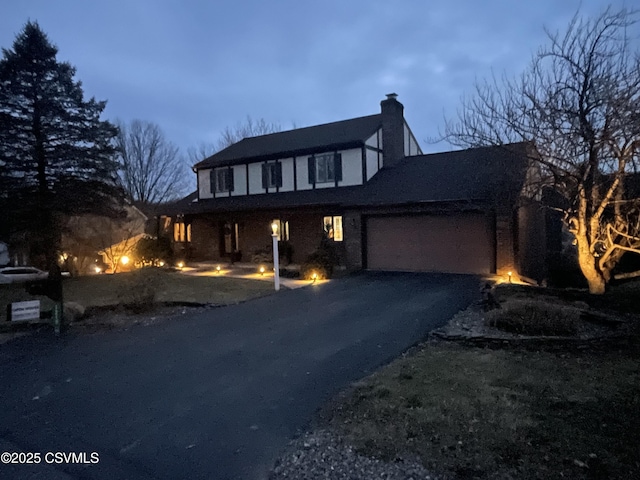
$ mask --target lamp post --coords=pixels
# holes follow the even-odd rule
[[[279,291],[280,287],[279,270],[279,262],[278,239],[278,226],[275,222],[271,224],[272,232],[273,249],[274,269],[274,281],[275,291]]]

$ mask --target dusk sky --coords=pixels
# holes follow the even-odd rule
[[[104,3],[75,0],[27,0],[4,3],[0,17],[0,46],[9,48],[27,20],[37,21],[59,50],[58,59],[73,64],[88,96],[108,101],[105,117],[127,121],[137,118],[158,123],[169,139],[183,150],[203,142],[216,142],[222,130],[250,116],[281,124],[284,129],[311,125],[378,113],[380,100],[389,92],[396,92],[405,109],[406,118],[425,152],[448,150],[448,144],[427,144],[428,139],[437,135],[445,114],[452,114],[459,105],[462,94],[470,91],[475,79],[503,73],[516,74],[526,66],[533,52],[545,41],[544,25],[552,30],[563,29],[580,6],[582,14],[597,15],[611,2],[606,0],[504,0],[396,1],[354,0],[297,1],[110,0]],[[615,8],[634,3],[620,0],[612,2]]]

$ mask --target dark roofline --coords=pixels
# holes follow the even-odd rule
[[[522,149],[526,150],[530,148],[532,154],[537,153],[534,142],[528,141],[522,141],[520,142],[516,142],[498,145],[485,145],[465,148],[457,150],[445,150],[438,152],[424,153],[419,155],[405,156],[398,165],[402,164],[402,163],[419,157],[427,159],[445,155],[460,154],[467,152],[476,152],[480,150],[499,149],[519,154],[522,153]]]
[[[314,154],[327,151],[341,150],[354,148],[358,148],[364,145],[364,140],[345,143],[329,144],[318,147],[283,151],[273,154],[245,157],[234,159],[217,161],[213,160],[216,163],[204,164],[213,157],[211,157],[193,166],[194,170],[214,168],[237,165],[242,165],[248,163],[254,163],[272,160],[283,159]]]
[[[343,141],[327,143],[290,149],[280,149],[276,151],[264,154],[252,154],[234,153],[235,149],[241,152],[248,143],[254,143],[262,141],[268,142],[272,140],[295,136],[295,139],[308,135],[312,136],[314,131],[320,131],[330,128],[336,128],[343,124],[347,127],[352,127],[359,122],[373,121],[381,118],[381,114],[375,114],[331,122],[273,133],[245,138],[195,164],[192,169],[196,170],[204,168],[221,167],[270,160],[287,158],[328,151],[362,147],[366,140],[377,131],[380,126],[376,124],[375,128],[368,128],[354,137]],[[313,143],[312,139],[307,143]],[[224,157],[230,155],[229,159]]]

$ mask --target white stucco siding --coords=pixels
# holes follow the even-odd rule
[[[279,190],[280,192],[287,191],[294,191],[294,170],[293,166],[294,158],[287,158],[280,160],[282,171],[282,184]]]
[[[378,131],[366,140],[365,145],[375,148],[378,148],[378,139],[380,130],[378,130]]]
[[[297,186],[297,190],[306,190],[314,188],[308,181],[308,156],[302,156],[300,157],[296,157],[296,168]]]
[[[213,198],[211,190],[210,174],[211,170],[209,169],[198,170],[197,176],[199,197],[199,198],[204,199]]]
[[[360,148],[337,151],[341,154],[342,162],[342,180],[338,182],[338,186],[348,186],[359,185],[363,183],[362,176],[362,154]],[[296,158],[297,182],[297,190],[304,190],[312,189],[313,185],[309,183],[308,164],[308,159],[310,155]],[[326,182],[324,183],[316,183],[315,188],[335,188],[335,182]],[[319,152],[318,155],[325,153],[334,153],[332,152]]]
[[[379,153],[373,150],[367,149],[366,152],[366,163],[367,177],[367,181],[374,175],[378,172],[378,159]]]
[[[413,156],[423,154],[418,144],[407,123],[405,121],[404,126],[404,152],[405,156]]]
[[[232,192],[231,191],[232,196],[238,196],[247,194],[247,176],[246,167],[243,163],[243,165],[237,165],[232,167],[234,172],[234,188]]]
[[[262,162],[258,163],[253,163],[249,164],[249,194],[255,194],[266,193],[266,190],[262,186]]]
[[[346,186],[359,185],[363,183],[362,174],[362,149],[351,149],[349,150],[341,151],[342,163],[342,181],[338,182],[338,186]]]

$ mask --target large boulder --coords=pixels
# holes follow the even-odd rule
[[[64,302],[64,316],[65,322],[69,322],[68,323],[76,321],[82,318],[85,314],[85,307],[80,304],[76,302]]]

